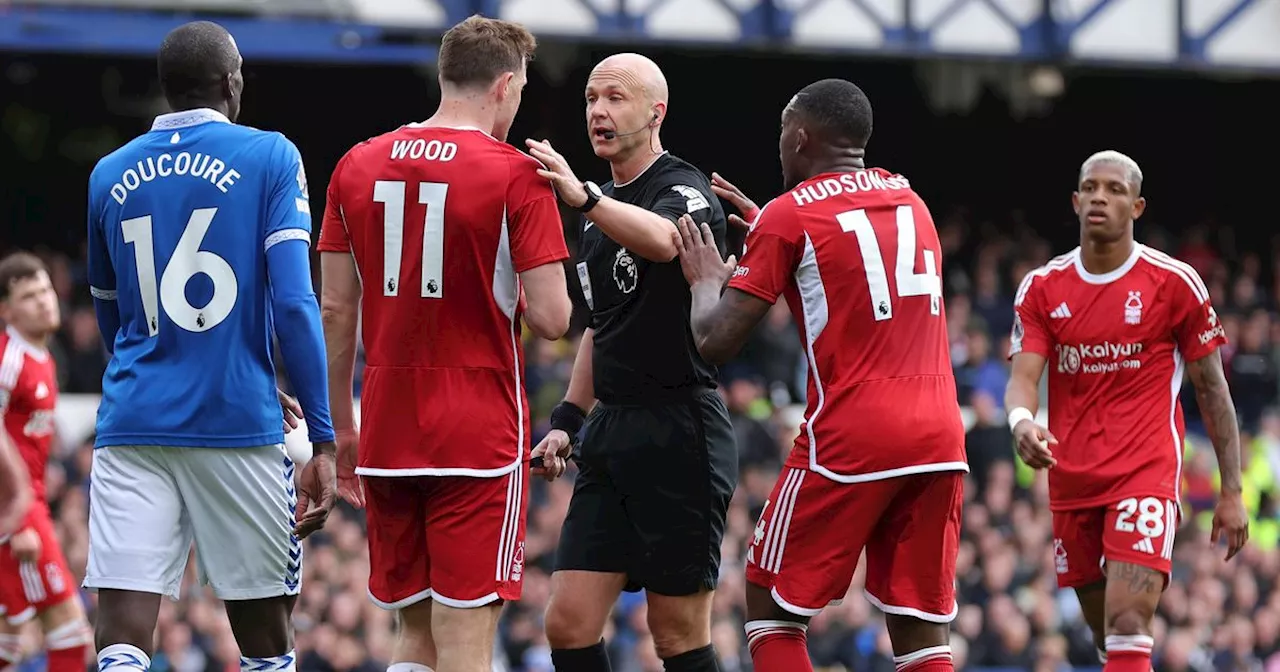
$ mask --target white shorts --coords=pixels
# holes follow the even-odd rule
[[[89,589],[111,589],[156,593],[178,600],[191,546],[195,542],[200,584],[209,585],[221,600],[252,600],[300,593],[302,550],[299,540],[292,534],[296,507],[294,464],[280,444],[253,448],[228,449],[139,446],[105,447],[94,451],[90,482],[89,553],[84,586]]]

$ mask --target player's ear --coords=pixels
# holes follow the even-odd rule
[[[494,84],[495,88],[494,92],[498,100],[504,100],[513,93],[513,85],[515,82],[515,72],[503,72],[497,79]]]
[[[1131,218],[1135,220],[1139,219],[1145,211],[1145,206],[1146,202],[1144,197],[1138,197],[1135,201],[1132,209]]]
[[[1080,199],[1080,194],[1078,190],[1072,192],[1072,202],[1073,210],[1075,214],[1079,215],[1081,210]]]

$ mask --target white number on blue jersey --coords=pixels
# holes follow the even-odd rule
[[[932,315],[939,315],[942,293],[941,278],[937,271],[934,255],[931,250],[923,250],[925,273],[915,273],[915,258],[917,247],[914,211],[910,205],[901,205],[896,210],[896,223],[898,240],[895,273],[899,296],[929,296]],[[876,233],[865,209],[859,209],[838,214],[836,218],[845,233],[853,232],[857,237],[872,301],[873,312],[876,322],[893,318],[891,293]]]
[[[135,262],[142,302],[150,336],[155,337],[159,331],[159,310],[163,310],[178,327],[193,332],[207,331],[225,320],[235,307],[238,290],[238,282],[233,269],[227,261],[213,252],[199,250],[217,211],[217,207],[193,210],[166,268],[160,274],[157,292],[157,273],[152,231],[153,222],[150,215],[121,221],[124,242],[134,245]],[[186,285],[196,274],[205,274],[212,282],[214,294],[206,306],[194,307],[186,297]]]
[[[443,183],[421,182],[418,191],[418,202],[426,207],[425,214],[422,257],[421,298],[441,298],[443,291],[443,268],[444,212],[448,189],[448,185]],[[384,204],[384,277],[383,288],[384,296],[397,296],[399,291],[404,230],[406,183],[402,181],[380,181],[375,181],[373,201]]]

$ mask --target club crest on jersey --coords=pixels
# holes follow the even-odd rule
[[[621,248],[616,254],[612,270],[613,277],[618,288],[625,294],[630,294],[638,287],[639,269],[634,259],[625,248]]]
[[[1142,311],[1143,305],[1140,297],[1142,292],[1138,291],[1130,290],[1125,305],[1125,320],[1126,324],[1137,325],[1141,323]]]

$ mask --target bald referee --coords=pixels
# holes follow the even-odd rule
[[[728,414],[715,388],[716,369],[700,359],[689,326],[690,295],[672,241],[676,221],[685,213],[710,226],[723,256],[726,219],[704,173],[663,149],[659,133],[668,111],[668,88],[662,72],[649,58],[636,54],[616,54],[596,65],[585,88],[589,137],[596,155],[610,162],[613,180],[603,185],[579,181],[562,156],[545,141],[527,141],[531,153],[548,167],[542,174],[553,182],[563,201],[584,214],[577,273],[592,316],[575,361],[566,399],[552,412],[552,430],[533,452],[570,455],[572,438],[583,432],[573,455],[580,471],[561,537],[545,623],[556,672],[597,672],[611,670],[601,633],[620,591],[646,590],[649,626],[657,653],[668,672],[701,672],[721,669],[709,638],[712,595],[717,583],[726,511],[737,481],[737,455]]]

